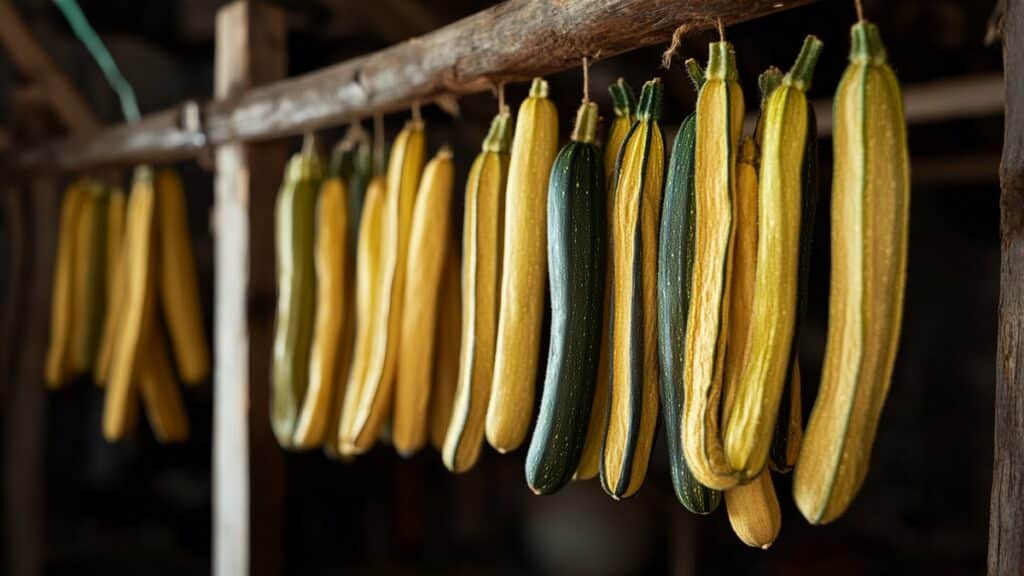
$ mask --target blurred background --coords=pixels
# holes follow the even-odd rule
[[[574,484],[553,496],[533,497],[523,479],[524,449],[502,457],[488,449],[475,469],[458,477],[447,472],[433,450],[403,460],[386,444],[347,464],[331,461],[318,452],[284,455],[280,534],[282,572],[289,574],[816,574],[983,574],[986,559],[999,258],[998,166],[1003,126],[1002,112],[990,110],[959,119],[936,118],[909,127],[913,185],[908,280],[901,346],[867,481],[847,515],[827,527],[809,527],[792,504],[789,476],[774,476],[783,510],[783,531],[770,551],[749,550],[733,535],[722,506],[712,517],[693,517],[677,503],[671,489],[664,437],[655,445],[647,481],[637,497],[619,504],[607,498],[596,481]],[[102,392],[86,381],[47,395],[32,420],[44,429],[41,446],[21,446],[8,440],[19,405],[0,398],[4,452],[1,574],[13,573],[25,526],[41,526],[40,565],[45,574],[207,574],[211,565],[211,385],[184,391],[193,434],[184,446],[160,446],[143,425],[131,441],[110,445],[99,435]],[[81,0],[82,7],[137,92],[143,113],[161,110],[185,99],[207,100],[211,94],[216,0]],[[893,65],[905,87],[947,79],[1001,74],[1001,50],[984,42],[993,2],[965,0],[864,0],[867,16],[879,24]],[[288,13],[289,74],[312,71],[429,31],[492,4],[468,0],[295,0],[278,2]],[[788,69],[808,32],[826,42],[809,97],[828,102],[846,63],[853,2],[827,0],[726,29],[735,49],[749,109],[757,103],[756,75],[771,63]],[[605,87],[621,75],[636,88],[656,74],[666,82],[663,122],[668,139],[694,104],[695,94],[680,65],[686,57],[705,59],[710,32],[685,36],[672,70],[659,69],[662,45],[595,63],[590,70],[591,89],[607,118],[612,112]],[[121,121],[116,97],[55,6],[46,0],[13,1],[24,21],[105,124]],[[805,407],[812,405],[823,354],[828,303],[830,139],[821,140],[821,202],[816,224],[809,311],[800,345]],[[497,105],[490,94],[460,98],[458,119],[428,105],[424,110],[430,149],[452,145],[458,167],[455,221],[461,226],[461,185]],[[0,53],[0,123],[20,147],[60,134],[59,122],[26,89],[11,59]],[[210,171],[190,162],[178,167],[184,175],[207,330],[212,324],[213,242],[210,229],[213,181]],[[582,93],[579,69],[549,78],[565,136]],[[39,461],[42,468],[39,485],[27,488],[13,480],[19,466]],[[0,286],[9,287],[17,270],[4,251],[0,258]],[[39,518],[18,515],[24,495],[40,499]],[[3,354],[18,357],[18,329],[4,333]],[[509,85],[506,98],[514,108],[525,95],[526,85]],[[395,135],[406,115],[386,117],[387,134]],[[22,223],[0,220],[0,238]],[[328,146],[342,133],[340,128],[322,134]],[[0,383],[14,379],[10,362]]]

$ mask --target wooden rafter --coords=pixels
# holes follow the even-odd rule
[[[0,41],[17,69],[24,76],[47,97],[54,111],[72,134],[87,134],[96,131],[100,125],[98,120],[76,87],[60,69],[36,39],[21,19],[10,0],[0,0]]]

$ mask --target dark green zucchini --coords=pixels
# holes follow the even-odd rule
[[[700,484],[688,469],[681,440],[681,428],[685,389],[683,379],[686,326],[692,288],[693,247],[695,223],[694,216],[694,159],[696,136],[695,114],[690,114],[684,120],[675,138],[667,173],[659,240],[658,285],[658,343],[662,410],[666,427],[672,482],[678,500],[690,511],[699,514],[708,514],[717,508],[721,500],[721,492],[710,489]]]
[[[779,406],[780,413],[777,419],[770,454],[770,467],[777,472],[789,472],[795,464],[802,438],[802,428],[806,418],[802,411],[802,402],[793,403],[793,393],[801,395],[799,387],[807,380],[793,377],[795,366],[798,362],[798,349],[800,329],[807,309],[807,297],[815,217],[818,201],[817,164],[817,131],[816,118],[813,107],[808,107],[807,138],[804,155],[804,171],[802,181],[802,203],[799,258],[798,265],[798,285],[795,322],[787,380]]]
[[[549,178],[547,214],[547,246],[551,310],[550,343],[542,396],[536,424],[526,458],[526,480],[531,490],[539,495],[556,492],[571,479],[577,468],[586,438],[595,388],[600,344],[605,269],[605,196],[601,153],[595,143],[598,112],[596,104],[585,101],[580,107],[571,141],[558,153]]]

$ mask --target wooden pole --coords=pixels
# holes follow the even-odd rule
[[[18,335],[16,372],[4,403],[3,430],[3,455],[6,474],[3,486],[3,507],[10,564],[5,572],[14,576],[34,576],[44,573],[43,554],[45,505],[43,490],[45,486],[44,461],[46,430],[46,397],[42,378],[49,328],[51,290],[56,248],[55,222],[59,219],[59,196],[56,181],[51,177],[35,179],[26,195],[30,222],[29,245],[26,260],[28,291],[26,316],[33,321],[25,323]],[[20,190],[11,193],[25,193]]]
[[[282,574],[283,456],[273,438],[269,423],[269,359],[271,352],[274,292],[273,207],[276,188],[280,181],[287,151],[283,143],[254,145],[235,143],[216,147],[215,216],[215,267],[214,480],[214,576]],[[280,10],[257,0],[237,0],[218,10],[216,26],[215,90],[217,98],[229,99],[254,86],[284,77],[287,69],[285,17]]]
[[[988,570],[990,576],[1016,576],[1024,574],[1024,0],[1007,0],[1001,35],[1003,40],[1006,112],[1001,170],[1001,282],[998,331],[993,482],[991,495]]]

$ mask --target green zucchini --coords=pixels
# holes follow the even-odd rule
[[[694,157],[696,138],[695,114],[690,114],[684,120],[675,138],[667,173],[659,241],[658,284],[658,341],[661,394],[661,405],[665,423],[672,481],[677,498],[684,507],[697,514],[710,514],[721,503],[722,492],[702,486],[692,474],[687,465],[681,439],[681,426],[685,391],[683,379],[686,325],[692,288],[693,249],[694,229]]]
[[[313,337],[316,277],[314,267],[315,219],[316,198],[321,176],[320,162],[310,145],[290,160],[275,209],[275,235],[278,283],[278,300],[272,356],[271,379],[271,421],[273,431],[280,445],[286,448],[291,446],[294,430],[308,383],[310,355]]]
[[[592,408],[600,347],[605,259],[605,196],[601,155],[595,141],[599,110],[594,102],[585,102],[580,107],[571,141],[562,148],[555,161],[549,178],[547,210],[547,251],[551,307],[550,345],[541,402],[525,465],[527,483],[535,494],[548,494],[557,491],[571,479],[578,466],[584,445]]]
[[[808,107],[807,138],[804,155],[804,172],[802,180],[802,203],[797,297],[794,330],[788,374],[789,380],[784,388],[780,404],[780,416],[777,420],[770,452],[771,468],[778,472],[789,472],[795,464],[802,438],[802,429],[805,419],[802,413],[801,392],[801,379],[798,373],[798,348],[800,328],[806,313],[809,276],[815,215],[818,202],[817,169],[817,132],[816,117],[813,107]]]

